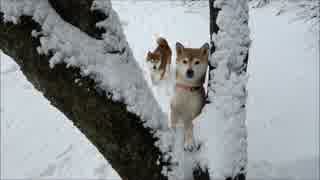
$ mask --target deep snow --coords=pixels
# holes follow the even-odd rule
[[[251,179],[262,179],[283,178],[292,179],[311,178],[319,177],[318,151],[319,131],[319,53],[315,33],[309,31],[308,25],[300,21],[291,23],[294,13],[286,13],[280,16],[275,16],[277,4],[273,4],[264,8],[251,10],[250,18],[251,35],[253,40],[248,68],[250,76],[248,89],[249,93],[248,109],[249,173]],[[26,80],[13,62],[1,54],[1,178],[24,178],[28,177],[93,178],[104,177],[115,178],[116,174],[88,141],[72,125],[65,117],[49,104]],[[145,52],[155,46],[154,35],[159,34],[167,38],[172,48],[176,40],[197,48],[209,39],[207,2],[192,3],[174,2],[154,2],[114,1],[113,6],[120,16],[127,38],[135,56],[141,67],[145,67],[144,60]],[[161,87],[153,87],[156,97],[161,103],[163,108],[168,107],[169,94],[166,90],[167,85],[162,83]],[[212,134],[209,127],[208,132],[208,139]]]

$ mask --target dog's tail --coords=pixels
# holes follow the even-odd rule
[[[159,47],[164,48],[168,48],[169,46],[167,40],[165,38],[159,37],[157,40],[157,45],[158,43]]]

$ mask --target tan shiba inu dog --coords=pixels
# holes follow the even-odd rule
[[[172,53],[171,49],[166,40],[165,38],[159,37],[157,40],[157,44],[158,44],[157,48],[152,52],[148,51],[146,59],[150,66],[151,78],[154,84],[157,80],[162,80],[164,77],[166,73],[167,69],[170,70],[170,68]]]
[[[171,127],[176,128],[178,124],[182,124],[184,128],[184,139],[185,149],[192,150],[195,146],[193,138],[193,121],[200,113],[205,103],[205,92],[203,86],[205,81],[206,73],[208,66],[209,44],[205,43],[201,48],[185,48],[181,43],[177,42],[176,45],[176,52],[177,56],[176,61],[176,84],[174,94],[171,100]]]

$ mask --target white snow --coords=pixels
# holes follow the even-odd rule
[[[90,37],[76,28],[61,19],[46,0],[19,1],[3,0],[1,6],[6,21],[14,21],[11,19],[18,19],[22,14],[32,16],[34,20],[42,26],[42,30],[40,39],[41,45],[38,49],[39,53],[46,54],[50,52],[54,54],[50,61],[50,67],[54,68],[55,64],[65,62],[67,67],[72,66],[79,67],[84,76],[92,76],[99,86],[111,93],[114,100],[119,100],[124,101],[129,110],[141,116],[142,120],[146,120],[146,126],[154,128],[164,128],[162,124],[167,124],[165,116],[158,107],[157,103],[152,96],[145,81],[141,81],[143,78],[142,74],[135,61],[124,37],[117,14],[111,8],[105,8],[106,6],[99,1],[93,4],[93,9],[104,8],[109,17],[107,20],[98,23],[99,26],[107,28],[107,32],[104,36],[104,40],[97,40]],[[113,54],[108,52],[117,50],[121,51],[125,49],[122,54]],[[127,82],[123,83],[124,78]]]
[[[273,15],[276,9],[273,7],[278,4],[272,4],[271,6],[260,9],[255,9],[251,11],[252,20],[250,25],[252,30],[252,35],[253,42],[251,50],[249,65],[250,79],[248,86],[249,91],[248,108],[248,121],[249,161],[268,160],[270,165],[284,169],[291,167],[288,174],[282,172],[282,179],[289,176],[289,179],[319,179],[319,63],[319,36],[318,32],[312,32],[309,24],[302,21],[291,21],[295,16],[295,12],[291,12],[278,16]],[[278,175],[273,175],[271,179],[276,179]],[[254,169],[248,172],[254,174]],[[303,169],[297,167],[307,167]]]
[[[167,153],[172,157],[173,163],[177,162],[178,165],[172,167],[172,171],[166,172],[166,166],[163,170],[163,174],[168,175],[170,179],[182,179],[192,177],[192,169],[197,159],[189,153],[190,161],[184,160],[185,154],[182,146],[176,145],[180,141],[176,137],[175,132],[168,127],[168,116],[163,111],[154,97],[150,88],[145,80],[142,72],[134,58],[126,40],[117,14],[111,7],[111,3],[100,1],[94,1],[92,8],[104,11],[108,17],[106,20],[97,23],[97,27],[102,27],[106,29],[103,40],[97,40],[90,37],[86,34],[70,24],[66,22],[56,13],[47,0],[31,0],[19,1],[3,0],[1,3],[1,10],[4,14],[4,20],[7,22],[19,23],[19,16],[24,15],[31,16],[41,27],[41,32],[34,32],[29,35],[34,35],[41,33],[40,40],[41,46],[37,48],[38,53],[48,55],[54,53],[48,63],[52,69],[57,63],[65,63],[67,68],[71,66],[79,67],[83,76],[89,76],[95,80],[99,87],[112,94],[111,98],[115,101],[120,101],[126,104],[128,111],[132,112],[140,117],[146,127],[152,128],[159,140],[155,143],[163,153]],[[122,53],[111,53],[117,51]]]
[[[1,179],[23,179],[30,178],[34,179],[45,178],[49,179],[66,178],[81,179],[85,177],[103,178],[108,177],[112,179],[119,177],[103,157],[97,150],[77,128],[60,112],[55,108],[26,79],[15,62],[2,53],[0,54],[1,64]]]
[[[201,138],[207,138],[205,151],[202,155],[205,157],[210,157],[208,166],[213,179],[224,179],[228,177],[233,177],[243,171],[246,172],[247,160],[247,148],[246,111],[242,106],[246,101],[247,95],[246,86],[248,78],[246,73],[242,72],[243,62],[247,55],[250,43],[249,32],[249,26],[243,22],[248,22],[249,14],[249,8],[246,0],[232,0],[228,1],[215,1],[214,7],[221,9],[216,20],[219,27],[219,32],[212,37],[216,50],[208,60],[218,68],[211,72],[208,91],[208,98],[211,103],[206,105],[197,121],[198,135]],[[208,133],[211,129],[212,136],[208,137]]]
[[[293,22],[294,13],[286,13],[280,16],[274,16],[278,5],[272,4],[263,8],[251,10],[250,19],[252,46],[250,51],[249,70],[247,118],[248,134],[248,179],[257,180],[282,179],[286,180],[297,179],[319,179],[319,149],[318,145],[319,139],[319,94],[319,48],[314,33],[310,32],[307,24],[301,21]],[[1,164],[6,165],[1,167],[1,178],[36,178],[42,176],[48,178],[103,178],[118,179],[116,174],[97,151],[65,117],[49,104],[25,79],[15,64],[10,60],[1,55]],[[167,38],[172,48],[177,40],[192,47],[199,47],[209,39],[208,26],[208,2],[187,3],[170,1],[153,2],[143,1],[113,1],[113,7],[120,15],[120,19],[132,51],[140,67],[146,67],[144,61],[145,53],[156,46],[153,37],[156,33]],[[207,145],[205,151],[210,155],[201,160],[211,167],[215,167],[212,154],[216,153],[212,141],[215,137],[215,121],[200,122],[207,125],[207,129],[201,129],[206,137]],[[153,88],[156,98],[166,113],[169,97],[168,82],[164,82]],[[204,156],[192,156],[188,159],[188,154],[181,154],[179,158],[188,161],[197,161]],[[143,72],[150,85],[148,70],[144,69]],[[172,141],[170,135],[163,138]],[[98,48],[98,52],[106,52]],[[97,43],[104,44],[103,40]]]

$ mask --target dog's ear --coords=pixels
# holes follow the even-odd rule
[[[182,54],[184,50],[184,46],[179,42],[177,42],[176,45],[176,51],[177,55],[181,55]]]
[[[208,55],[209,53],[209,45],[210,44],[206,43],[200,48],[201,52],[201,55],[205,56],[203,55]]]
[[[160,48],[162,48],[169,47],[168,43],[166,39],[162,37],[160,37],[157,39],[157,43]]]
[[[146,60],[149,61],[151,57],[151,53],[152,52],[148,51],[146,56]]]

